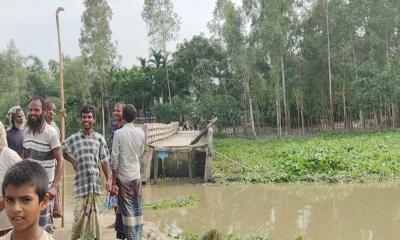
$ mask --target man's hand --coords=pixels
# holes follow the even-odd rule
[[[118,195],[119,187],[115,184],[116,185],[113,184],[110,192],[112,193],[110,194],[117,195]]]
[[[64,159],[71,163],[73,167],[73,168],[75,171],[76,173],[77,167],[77,163],[74,158],[72,158],[69,154],[65,153],[63,153],[63,155]]]
[[[65,119],[66,119],[66,113],[65,109],[61,109],[60,112],[61,117]]]
[[[57,192],[57,188],[53,186],[51,186],[48,191],[48,192],[50,196],[50,200],[54,199],[55,195],[56,197]]]
[[[106,182],[106,191],[109,192],[111,191],[112,187],[112,183],[111,179],[107,179]]]
[[[71,161],[71,163],[75,172],[77,171],[77,165],[76,161]]]

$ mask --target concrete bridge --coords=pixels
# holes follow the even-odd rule
[[[202,177],[206,183],[212,178],[213,146],[213,131],[212,126],[216,120],[208,125],[205,130],[201,131],[193,130],[189,131],[179,130],[179,126],[178,122],[173,122],[169,124],[153,123],[147,123],[140,125],[145,133],[147,147],[144,154],[141,164],[141,169],[142,179],[148,183],[152,177],[156,184],[158,177],[188,177],[190,181],[193,177]]]

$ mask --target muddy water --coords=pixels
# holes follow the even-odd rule
[[[188,231],[199,233],[214,228],[222,232],[234,232],[243,235],[259,235],[273,239],[294,239],[300,235],[305,239],[316,239],[331,240],[344,239],[349,240],[398,239],[400,235],[400,183],[368,185],[297,185],[293,184],[277,185],[244,185],[222,186],[198,185],[161,183],[157,185],[148,185],[144,187],[144,198],[151,200],[182,197],[193,193],[200,198],[201,202],[195,206],[163,210],[145,210],[145,221],[154,222],[162,231],[175,235],[182,231]],[[67,176],[66,207],[66,212],[71,212],[73,207],[72,186],[73,178]],[[105,217],[111,220],[112,213],[108,212]]]

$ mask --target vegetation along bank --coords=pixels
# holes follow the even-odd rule
[[[395,130],[382,133],[348,133],[344,134],[332,133],[303,138],[271,139],[256,140],[235,138],[215,139],[214,182],[223,183],[235,182],[246,183],[250,182],[257,183],[306,182],[329,183],[359,183],[392,180],[400,177],[400,132]]]

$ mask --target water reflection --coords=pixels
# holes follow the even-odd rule
[[[301,234],[306,239],[336,240],[341,239],[347,240],[397,239],[400,234],[400,183],[365,185],[299,185],[295,184],[263,185],[239,185],[225,186],[178,184],[162,184],[144,186],[143,193],[145,199],[153,200],[169,198],[176,198],[194,194],[202,200],[199,204],[191,207],[160,210],[145,210],[144,215],[145,221],[154,222],[163,231],[175,235],[183,231],[188,231],[199,233],[215,228],[223,232],[234,232],[243,235],[260,235],[273,239],[294,239]],[[72,171],[68,166],[66,181],[66,211],[72,211],[73,205],[72,186],[73,182]]]
[[[260,235],[274,239],[293,239],[301,234],[306,239],[352,239],[396,239],[400,234],[399,222],[400,210],[400,184],[394,183],[392,184],[362,185],[255,185],[240,185],[228,186],[158,185],[146,186],[144,193],[145,198],[155,199],[172,198],[194,194],[200,197],[202,201],[199,205],[182,209],[154,210],[145,210],[145,221],[152,221],[157,223],[163,231],[177,232],[176,229],[200,233],[211,228],[215,228],[224,232],[234,232],[244,235]]]

